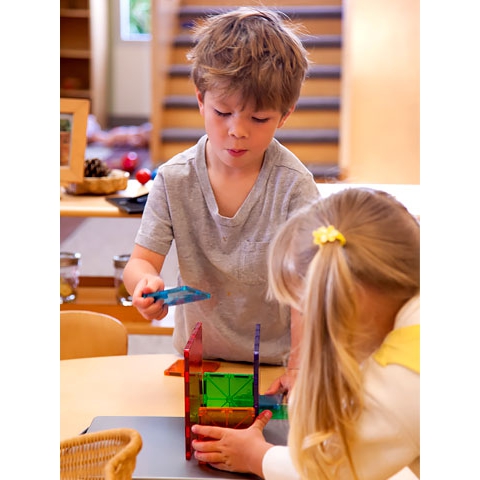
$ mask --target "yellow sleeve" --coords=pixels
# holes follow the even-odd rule
[[[412,325],[394,330],[388,334],[379,349],[374,353],[373,357],[380,365],[385,366],[389,364],[398,364],[407,368],[417,373],[420,373],[420,325]]]

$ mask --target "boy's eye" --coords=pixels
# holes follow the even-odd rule
[[[255,122],[260,123],[264,123],[268,122],[269,118],[262,118],[252,117]]]
[[[215,114],[220,117],[227,117],[231,115],[231,113],[229,112],[222,112],[216,109],[214,109]],[[257,123],[265,123],[269,121],[269,118],[264,118],[252,117],[252,120]]]

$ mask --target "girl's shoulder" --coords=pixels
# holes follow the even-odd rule
[[[416,296],[411,299],[400,309],[395,322],[395,328],[386,336],[379,349],[374,353],[373,357],[376,362],[383,366],[390,364],[396,364],[401,365],[417,373],[420,373],[420,297]]]

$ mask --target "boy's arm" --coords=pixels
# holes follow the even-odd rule
[[[300,361],[300,346],[303,330],[301,314],[298,310],[291,308],[291,346],[287,369],[289,370],[296,371],[298,370]]]
[[[140,280],[144,278],[147,275],[158,277],[163,265],[165,258],[165,256],[158,254],[139,245],[135,244],[129,260],[126,265],[123,274],[125,286],[130,294],[133,294]],[[151,290],[155,292],[158,288]]]
[[[303,331],[301,313],[291,307],[291,348],[286,372],[272,383],[265,392],[266,395],[271,395],[279,393],[286,395],[292,390],[298,372],[300,360],[300,345]]]

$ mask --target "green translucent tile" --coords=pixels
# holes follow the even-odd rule
[[[283,394],[277,394],[275,395],[259,395],[259,413],[265,410],[270,410],[272,413],[272,419],[288,419],[288,404],[284,403]]]
[[[253,374],[214,373],[208,372],[203,373],[203,405],[209,407],[253,407],[254,403],[253,386],[254,378]]]
[[[288,407],[289,406],[281,404],[283,405],[278,405],[273,408],[261,408],[260,406],[259,412],[261,412],[268,409],[272,412],[272,419],[276,419],[287,420],[288,418]]]

